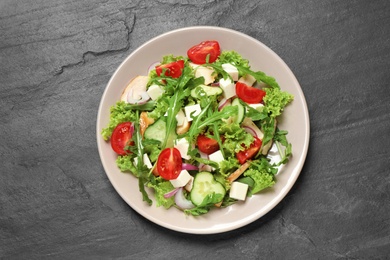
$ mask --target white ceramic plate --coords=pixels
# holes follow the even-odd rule
[[[180,29],[165,33],[145,43],[128,56],[112,76],[103,94],[99,108],[97,120],[97,141],[100,157],[107,176],[118,193],[133,209],[146,218],[155,223],[169,229],[187,233],[200,234],[208,234],[225,232],[239,228],[260,218],[272,209],[284,198],[298,178],[306,157],[309,143],[309,115],[305,99],[297,79],[281,58],[266,46],[257,40],[242,33],[229,29],[217,27],[200,26]],[[123,90],[129,81],[137,75],[146,75],[149,66],[169,54],[185,56],[188,48],[205,40],[217,40],[220,44],[222,50],[234,50],[250,61],[252,69],[264,71],[268,75],[275,77],[282,89],[294,95],[295,99],[285,110],[284,114],[279,123],[279,127],[289,131],[288,138],[293,148],[293,156],[289,163],[281,169],[277,176],[277,183],[273,188],[249,198],[243,203],[239,203],[223,209],[215,209],[205,215],[196,217],[186,215],[181,211],[175,208],[167,210],[154,204],[150,206],[143,202],[138,187],[138,181],[134,176],[120,172],[115,163],[116,155],[112,150],[109,143],[104,141],[100,135],[101,130],[106,127],[109,121],[109,108],[118,101]]]

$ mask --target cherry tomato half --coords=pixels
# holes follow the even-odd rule
[[[263,99],[263,98],[266,94],[267,93],[263,90],[250,86],[246,85],[246,84],[241,82],[237,82],[236,85],[236,93],[238,97],[242,100],[247,103],[252,104],[260,103]]]
[[[250,147],[243,151],[238,152],[236,155],[236,157],[241,164],[245,163],[248,160],[254,157],[258,152],[262,144],[262,142],[259,138],[255,137],[253,138],[255,138],[254,142],[250,145]]]
[[[207,57],[209,54],[208,62],[211,63],[215,61],[219,56],[221,52],[220,47],[218,41],[204,41],[199,44],[192,47],[187,51],[187,54],[189,58],[193,63],[198,64],[205,64],[206,62]]]
[[[205,135],[199,135],[197,138],[197,145],[199,150],[204,153],[209,155],[219,150],[219,145],[217,141],[217,140],[210,138]]]
[[[183,68],[184,68],[184,60],[180,60],[178,61],[173,62],[166,64],[164,64],[156,66],[156,72],[159,77],[164,71],[164,75],[167,76],[174,78],[178,78],[181,76]]]
[[[118,154],[121,155],[125,155],[130,152],[124,149],[127,145],[131,145],[134,143],[130,141],[132,137],[132,132],[131,127],[132,129],[132,123],[130,122],[125,122],[117,125],[113,131],[112,135],[110,139],[112,149]]]
[[[179,175],[182,169],[182,162],[181,155],[179,150],[175,148],[165,148],[160,154],[157,161],[157,171],[161,177],[167,180],[169,180],[176,179]]]

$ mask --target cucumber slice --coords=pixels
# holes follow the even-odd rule
[[[191,96],[198,99],[202,96],[207,95],[207,96],[218,95],[222,94],[222,92],[223,92],[221,88],[216,86],[212,87],[204,85],[200,85],[191,90]]]
[[[244,120],[245,114],[245,107],[241,104],[239,99],[237,98],[235,98],[232,102],[231,106],[237,106],[238,108],[238,110],[237,115],[232,118],[234,123],[238,123],[239,124]]]
[[[215,180],[213,175],[209,172],[199,172],[195,177],[193,182],[193,186],[190,195],[190,199],[194,205],[199,206],[212,205],[221,202],[225,195],[226,191],[222,184]]]
[[[161,142],[162,143],[163,143],[166,135],[166,123],[164,120],[160,119],[158,120],[147,128],[144,133],[144,137],[147,139],[153,139]]]

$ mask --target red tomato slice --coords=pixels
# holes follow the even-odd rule
[[[258,152],[262,144],[262,142],[259,138],[255,137],[254,137],[255,139],[253,143],[251,144],[249,148],[236,154],[236,157],[241,164],[245,163],[248,160],[254,157]]]
[[[165,148],[160,154],[157,161],[157,171],[161,177],[167,180],[169,180],[176,179],[179,175],[182,169],[182,162],[181,155],[179,150],[175,148]]]
[[[184,60],[181,60],[173,62],[166,64],[164,64],[156,66],[156,72],[159,77],[163,72],[164,70],[164,75],[167,76],[174,78],[178,78],[181,76],[183,68],[184,68]]]
[[[252,104],[260,103],[263,99],[263,98],[266,94],[265,90],[258,89],[254,87],[246,85],[246,84],[241,82],[237,82],[236,85],[236,93],[238,97],[242,100],[247,103]]]
[[[115,129],[113,131],[112,135],[110,139],[112,149],[118,154],[121,155],[125,155],[130,152],[129,151],[124,149],[127,145],[131,145],[134,143],[132,142],[129,143],[132,137],[132,132],[131,127],[132,129],[132,123],[130,122],[125,122],[117,125]]]
[[[219,146],[218,142],[214,139],[208,137],[204,135],[199,135],[197,138],[197,145],[199,150],[204,153],[209,155],[219,150]]]
[[[187,51],[187,54],[189,58],[193,63],[198,64],[205,64],[206,62],[207,56],[209,55],[208,61],[209,63],[213,63],[219,56],[221,52],[220,47],[218,41],[204,41],[199,44],[192,47]]]

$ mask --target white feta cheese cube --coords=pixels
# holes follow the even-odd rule
[[[189,192],[192,190],[194,177],[192,176],[190,176],[190,181],[189,179],[188,183],[183,187]]]
[[[206,171],[211,172],[215,170],[214,168],[209,165],[203,164],[201,164],[199,168],[200,171]]]
[[[195,76],[196,78],[200,77],[204,77],[204,84],[207,85],[208,85],[214,82],[215,80],[214,71],[212,68],[201,66],[196,64],[190,63],[190,65],[194,68],[195,72]]]
[[[155,84],[154,84],[150,86],[147,91],[148,95],[150,96],[152,100],[157,100],[164,92],[164,90],[159,86]]]
[[[182,126],[184,124],[185,120],[185,114],[181,108],[176,116],[177,124],[177,126]]]
[[[143,154],[143,159],[144,165],[146,165],[148,169],[151,169],[152,167],[151,161],[150,160],[147,154],[145,154],[147,153]],[[138,164],[138,158],[136,158],[138,157],[134,158],[134,165],[137,166]]]
[[[193,113],[192,116],[194,116],[194,117],[200,114],[201,112],[201,108],[199,104],[197,104],[193,105],[187,106],[184,108],[186,117],[188,122],[192,121],[191,115],[191,113]]]
[[[222,153],[221,150],[219,150],[209,155],[209,160],[219,163],[222,161],[224,161],[224,158]]]
[[[264,105],[260,103],[256,104],[249,104],[249,106],[257,110],[261,111],[263,109]]]
[[[241,82],[249,86],[252,86],[256,81],[256,79],[252,76],[248,74],[244,76],[239,79],[238,82]]]
[[[179,150],[180,153],[182,158],[187,160],[191,158],[187,153],[189,148],[189,142],[184,138],[179,139],[175,140],[175,144],[174,147]]]
[[[236,95],[236,91],[234,82],[232,82],[232,80],[228,78],[226,79],[221,78],[219,81],[220,88],[223,90],[223,94],[224,98],[228,99]]]
[[[226,72],[232,77],[233,81],[237,81],[238,79],[239,73],[237,68],[233,65],[229,63],[225,63],[227,64],[222,64],[222,67],[225,72]]]
[[[185,186],[191,179],[191,175],[189,174],[187,170],[182,170],[179,175],[176,179],[170,180],[171,184],[176,188]]]
[[[234,199],[245,201],[247,193],[248,189],[248,185],[240,182],[233,182],[231,185],[229,196]]]

